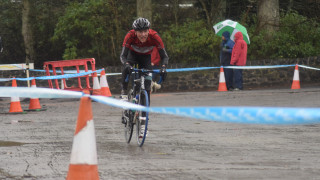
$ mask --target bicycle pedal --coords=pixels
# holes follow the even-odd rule
[[[121,95],[120,97],[120,101],[128,101],[128,96],[126,95]]]
[[[146,119],[146,117],[139,117],[140,122],[141,121],[145,121]]]
[[[122,124],[127,124],[127,121],[125,117],[122,117]]]

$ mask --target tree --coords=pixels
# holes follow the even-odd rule
[[[26,62],[27,64],[32,63],[34,63],[34,56],[35,58],[34,49],[34,41],[33,37],[32,32],[30,21],[30,9],[32,8],[29,0],[23,0],[22,19],[22,33],[24,41],[26,57]]]
[[[152,23],[152,0],[137,0],[137,16],[139,17],[143,17],[147,19]]]
[[[53,39],[56,43],[60,41],[64,42],[65,48],[63,56],[63,59],[71,59],[89,57],[95,58],[98,66],[113,65],[120,63],[119,58],[121,47],[122,39],[132,23],[133,12],[127,7],[133,5],[125,0],[118,1],[114,0],[98,0],[94,1],[90,0],[85,0],[81,3],[74,2],[69,4],[63,16],[60,17],[55,29]]]
[[[205,14],[208,26],[211,26],[219,21],[224,20],[226,15],[226,0],[198,0],[199,5],[200,3],[201,8]]]
[[[25,55],[24,51],[25,51],[23,44],[23,39],[21,31],[21,25],[22,25],[21,21],[22,13],[21,11],[22,7],[22,3],[13,3],[10,1],[0,1],[0,36],[2,37],[2,41],[4,48],[3,52],[0,55],[0,63],[10,64],[11,63],[24,63],[25,61]]]
[[[32,25],[32,30],[34,42],[35,57],[35,65],[42,68],[44,60],[45,61],[61,60],[63,52],[65,47],[62,41],[53,42],[51,39],[54,34],[54,29],[58,21],[58,18],[63,15],[68,4],[67,0],[53,0],[55,1],[49,0],[29,0],[32,4],[32,10],[30,13],[30,22]]]
[[[267,30],[267,31],[269,35],[277,30],[279,26],[280,17],[279,12],[279,0],[259,0],[258,3],[258,28]]]

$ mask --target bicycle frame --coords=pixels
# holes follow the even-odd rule
[[[149,106],[150,101],[149,100],[150,97],[145,89],[145,82],[146,76],[150,76],[150,73],[155,72],[157,72],[152,70],[138,69],[134,69],[132,75],[131,82],[132,86],[128,94],[129,100],[132,100],[132,103],[139,104],[145,106]],[[128,144],[129,143],[130,143],[132,135],[133,127],[136,126],[137,140],[139,146],[141,147],[144,143],[146,136],[148,128],[148,112],[129,110],[125,110],[128,114],[129,118],[128,116],[129,123],[128,121],[125,127],[125,136]],[[140,126],[144,125],[144,131],[141,131]],[[126,78],[127,83],[129,80],[129,74]],[[144,116],[145,120],[141,120],[140,118],[143,118]],[[143,135],[140,134],[142,133]]]

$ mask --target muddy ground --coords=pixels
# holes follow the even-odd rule
[[[150,132],[143,147],[139,148],[134,140],[128,145],[124,138],[123,127],[120,121],[121,109],[93,102],[93,113],[97,139],[98,167],[100,179],[191,179],[235,179],[239,180],[258,179],[320,179],[320,124],[306,125],[288,125],[284,126],[236,124],[198,120],[159,114],[151,114],[149,128]],[[68,169],[74,131],[78,113],[79,99],[40,99],[41,104],[47,111],[29,112],[22,114],[8,114],[10,103],[10,98],[1,98],[0,103],[0,122],[1,126],[0,137],[0,179],[9,179],[18,180],[22,179],[45,180],[65,179]],[[152,106],[275,106],[298,107],[320,107],[320,87],[297,90],[283,89],[257,90],[248,90],[237,92],[193,92],[153,94],[151,100]],[[20,99],[23,109],[27,109],[29,103],[28,99]]]

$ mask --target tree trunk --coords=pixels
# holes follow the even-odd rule
[[[29,21],[30,19],[30,15],[29,15],[31,7],[31,4],[29,0],[23,0],[22,19],[22,35],[24,39],[25,50],[26,58],[26,63],[34,63],[34,56],[35,58],[34,49],[34,45],[32,33],[31,25]]]
[[[293,6],[293,0],[289,0],[288,9],[288,11],[291,11]]]
[[[211,27],[214,24],[220,21],[225,20],[227,4],[226,5],[226,0],[210,0],[208,4],[205,2],[208,2],[203,0],[199,0],[197,1],[201,4],[202,8],[206,15],[207,24]]]
[[[137,0],[137,15],[138,17],[142,17],[148,19],[152,24],[152,0]]]
[[[179,22],[178,18],[179,10],[179,0],[174,0],[173,7],[173,11],[175,19],[175,24],[177,28]]]
[[[120,51],[118,47],[121,47],[122,43],[121,45],[122,40],[121,33],[121,28],[120,21],[121,15],[119,15],[118,7],[117,4],[117,0],[113,0],[109,2],[111,2],[112,10],[113,13],[115,18],[113,20],[114,27],[113,30],[114,35],[111,36],[112,40],[113,50],[114,53],[112,53],[113,55],[113,59],[118,59],[118,56],[116,52]],[[117,43],[115,44],[114,45],[114,40]],[[115,62],[112,63],[115,64]],[[115,34],[115,38],[114,36]],[[116,62],[118,62],[117,60]]]
[[[211,19],[210,14],[207,7],[205,2],[203,0],[199,0],[200,3],[202,7],[205,12],[207,21],[207,24],[210,25],[211,23]]]
[[[212,17],[211,19],[213,24],[217,22],[219,22],[226,19],[227,2],[226,0],[217,0],[219,1],[215,0],[217,1],[212,1],[211,6],[211,11]]]
[[[280,21],[279,12],[279,0],[259,0],[258,3],[258,15],[259,29],[265,29],[270,34],[278,29],[279,25],[279,19]]]

